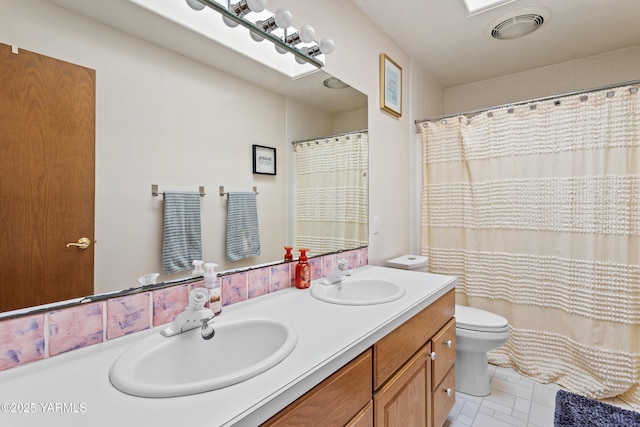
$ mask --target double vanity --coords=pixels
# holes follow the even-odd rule
[[[26,410],[0,413],[0,423],[15,426],[61,423],[67,426],[104,425],[183,425],[189,423],[213,426],[237,426],[336,425],[363,426],[403,425],[441,426],[454,402],[455,323],[454,316],[456,279],[452,277],[371,266],[356,269],[341,282],[329,285],[316,281],[307,291],[291,288],[224,308],[222,314],[209,322],[216,332],[212,339],[204,339],[199,327],[168,337],[159,334],[166,325],[6,371],[0,373],[0,400]]]

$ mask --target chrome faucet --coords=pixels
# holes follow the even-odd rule
[[[351,276],[351,272],[348,268],[348,261],[345,259],[339,259],[337,266],[337,270],[329,273],[325,276],[323,280],[325,285],[329,285],[339,283],[347,276]]]
[[[202,338],[206,340],[210,339],[215,335],[215,331],[209,323],[215,316],[213,312],[209,309],[204,307],[205,303],[209,300],[209,295],[206,289],[199,288],[192,290],[189,294],[189,303],[185,310],[177,316],[170,326],[160,331],[163,336],[169,337],[200,327]]]

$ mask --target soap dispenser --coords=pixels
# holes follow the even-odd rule
[[[201,260],[194,260],[192,263],[194,267],[192,274],[194,276],[203,276],[205,271],[204,270],[204,262]]]
[[[291,250],[292,252],[292,247],[288,246],[284,246],[284,248],[286,252],[284,256],[284,260],[285,262],[289,262],[293,260],[293,256]]]
[[[215,269],[218,265],[214,263],[206,263],[204,266],[204,285],[207,289],[209,293],[209,309],[216,315],[220,315],[222,307],[221,296],[221,288],[219,283],[217,279],[217,274],[215,271]]]
[[[311,281],[311,270],[310,265],[307,258],[306,253],[309,249],[300,249],[300,254],[298,262],[295,268],[295,278],[294,283],[296,288],[300,289],[304,289],[309,288]]]

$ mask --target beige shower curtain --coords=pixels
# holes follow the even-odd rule
[[[458,276],[457,302],[495,312],[509,319],[511,335],[505,346],[489,354],[490,363],[511,367],[542,382],[553,382],[594,398],[618,396],[635,406],[640,405],[640,96],[632,86],[628,86],[506,108],[497,108],[470,118],[462,116],[443,121],[422,123],[424,150],[423,178],[422,253],[429,257],[430,271]]]
[[[294,144],[296,159],[296,247],[301,248],[308,248],[311,254],[320,254],[366,246],[368,235],[368,133],[364,131]]]

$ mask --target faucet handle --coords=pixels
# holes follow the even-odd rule
[[[348,270],[348,260],[343,258],[338,260],[337,265],[338,270],[343,271]]]
[[[209,299],[209,295],[207,290],[202,288],[197,288],[192,290],[189,294],[189,304],[187,309],[195,311],[203,309],[206,303]]]

